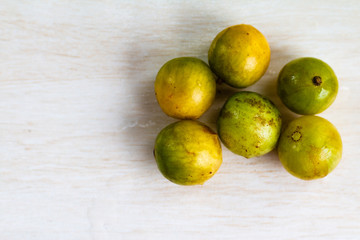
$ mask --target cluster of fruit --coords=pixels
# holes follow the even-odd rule
[[[199,59],[190,57],[176,58],[164,64],[158,73],[155,82],[155,93],[161,109],[168,115],[182,120],[165,127],[158,135],[155,142],[154,155],[159,169],[166,178],[175,183],[183,185],[202,184],[216,173],[222,162],[222,153],[219,138],[230,151],[247,158],[262,156],[277,147],[279,158],[286,170],[298,178],[308,180],[324,177],[334,169],[341,159],[342,149],[341,137],[336,129],[329,121],[314,115],[323,111],[330,106],[335,99],[338,89],[338,81],[332,69],[323,61],[313,58],[301,58],[291,61],[283,67],[278,78],[278,94],[283,103],[293,112],[304,115],[292,121],[283,129],[281,116],[279,110],[269,99],[255,92],[244,91],[238,92],[228,98],[221,110],[217,122],[217,134],[203,123],[196,121],[213,103],[216,92],[216,76],[234,88],[244,88],[255,83],[263,76],[269,65],[270,59],[270,47],[265,37],[256,28],[243,24],[226,28],[216,36],[211,45],[208,54],[209,66]]]

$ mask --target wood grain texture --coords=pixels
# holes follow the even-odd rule
[[[349,1],[241,1],[24,1],[2,0],[0,6],[0,239],[14,240],[21,239],[283,239],[360,239],[360,164],[359,157],[360,113],[359,109],[360,51],[360,1]],[[169,59],[182,56],[196,56],[206,61],[208,48],[215,35],[224,28],[239,23],[246,23],[255,26],[268,38],[272,51],[270,67],[264,77],[256,84],[246,89],[264,94],[274,101],[287,121],[295,117],[281,103],[275,92],[277,74],[284,64],[296,57],[309,56],[318,57],[332,66],[340,81],[339,94],[334,104],[321,115],[333,123],[341,133],[344,147],[343,159],[335,171],[324,179],[309,182],[296,179],[288,174],[282,167],[275,152],[249,160],[235,155],[223,147],[223,164],[217,174],[203,186],[185,187],[175,185],[163,178],[157,169],[152,153],[155,137],[162,128],[175,120],[165,116],[157,104],[152,86],[158,70]],[[226,98],[235,90],[221,84],[216,102],[200,120],[214,128],[217,115]]]

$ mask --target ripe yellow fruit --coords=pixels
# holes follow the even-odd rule
[[[213,41],[208,52],[208,58],[210,67],[216,75],[229,85],[236,88],[245,88],[257,82],[264,74],[269,66],[271,51],[268,43],[266,39],[260,31],[250,25],[241,24],[229,27],[220,32]]]
[[[286,170],[294,176],[304,180],[311,180],[325,177],[332,171],[333,171],[340,161],[342,156],[342,142],[341,137],[335,126],[327,120],[318,116],[309,115],[300,117],[291,121],[282,133],[278,143],[278,152],[280,160]]]
[[[169,116],[180,119],[197,119],[210,107],[214,100],[216,92],[216,80],[214,75],[206,63],[199,59],[191,57],[183,57],[173,59],[164,64],[158,73],[155,82],[155,93],[159,104],[163,111]]]

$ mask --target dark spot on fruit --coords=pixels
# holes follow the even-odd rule
[[[255,104],[255,100],[251,99],[246,99],[243,101],[251,105],[252,106],[256,105]]]
[[[269,122],[270,127],[271,126],[274,125],[274,119],[271,119]]]
[[[232,118],[233,117],[233,113],[229,111],[226,111],[222,112],[221,116],[224,118]]]
[[[291,139],[296,142],[300,140],[302,136],[300,132],[298,131],[294,131],[296,132],[293,132],[292,136],[291,134]]]
[[[249,35],[248,31],[246,34]]]
[[[212,174],[212,172],[209,172],[209,174]]]
[[[256,145],[255,147],[258,148],[260,147]]]
[[[197,155],[193,152],[189,152],[191,151],[186,150],[187,154],[193,156]]]
[[[316,76],[314,77],[313,77],[312,81],[315,86],[317,86],[321,85],[322,81],[321,77],[320,76]]]
[[[203,132],[207,133],[214,134],[214,132],[208,128],[206,127],[204,127],[203,130]]]
[[[260,116],[255,116],[253,119],[253,120],[258,122],[262,125],[265,126],[267,122],[266,121],[265,119]]]
[[[250,99],[244,99],[244,102],[249,104],[254,107],[256,107],[260,109],[265,106],[264,105],[261,101],[258,101],[254,99],[248,98]]]

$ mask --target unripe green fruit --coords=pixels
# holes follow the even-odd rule
[[[329,65],[319,59],[306,57],[308,58],[301,58],[293,60],[284,66],[279,75],[278,80],[278,94],[283,103],[291,110],[296,113],[304,115],[311,115],[319,113],[328,108],[335,100],[338,90],[338,81],[336,75]]]
[[[185,185],[191,185],[202,184],[213,176],[219,168],[222,162],[222,156],[221,145],[219,140],[217,134],[204,124],[197,121],[189,120],[183,120],[169,125],[162,130],[158,135],[155,143],[154,154],[158,167],[162,174],[168,179],[176,184]]]
[[[274,149],[280,134],[282,121],[278,110],[272,102],[260,94],[253,92],[244,92],[246,91],[237,93],[230,97],[224,105],[221,111],[217,122],[218,128],[218,133],[221,140],[228,149],[237,154],[249,158],[263,155]]]

